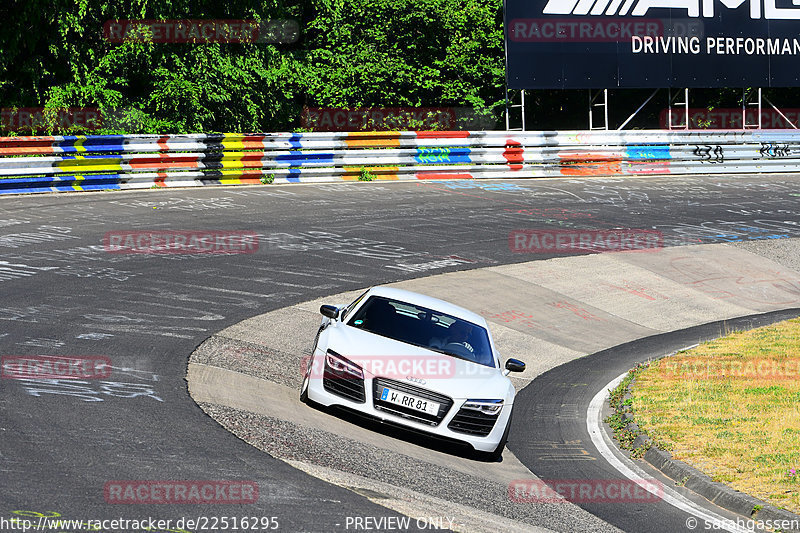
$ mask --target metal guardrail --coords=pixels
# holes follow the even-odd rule
[[[576,176],[684,175],[695,174],[797,172],[800,164],[800,132],[781,130],[735,131],[653,131],[632,131],[520,132],[516,131],[380,132],[88,136],[13,137],[0,139],[0,194],[190,186],[358,180],[365,170],[379,179],[418,179],[528,178]]]

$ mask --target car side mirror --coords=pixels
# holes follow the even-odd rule
[[[322,305],[320,308],[320,313],[324,316],[331,319],[336,319],[339,314],[339,310],[337,307],[330,305]]]
[[[519,360],[511,358],[506,361],[505,368],[511,372],[524,372],[526,367],[525,363]]]

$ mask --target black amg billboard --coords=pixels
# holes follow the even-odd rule
[[[739,87],[783,87],[800,85],[800,0],[506,0],[505,17],[508,87],[516,89],[556,88]]]

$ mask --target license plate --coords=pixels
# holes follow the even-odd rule
[[[423,398],[384,387],[381,394],[381,400],[397,405],[402,406],[433,415],[437,415],[439,410],[440,404]]]

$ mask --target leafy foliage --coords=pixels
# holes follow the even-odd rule
[[[299,0],[290,4],[277,0],[241,0],[232,4],[203,0],[131,0],[121,3],[92,0],[6,0],[4,27],[0,32],[0,108],[44,107],[48,108],[97,107],[105,114],[105,132],[166,133],[232,131],[275,131],[296,129],[303,106],[353,107],[358,106],[463,106],[484,114],[499,114],[503,93],[503,48],[501,0]],[[256,20],[293,19],[300,23],[300,39],[294,43],[165,43],[153,38],[115,43],[104,38],[103,27],[110,20],[233,19]]]

